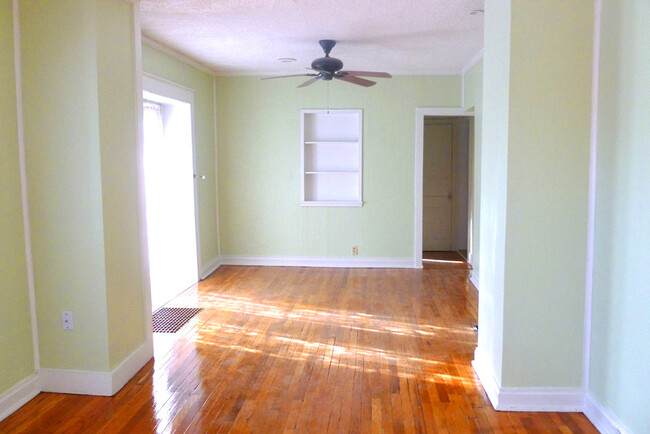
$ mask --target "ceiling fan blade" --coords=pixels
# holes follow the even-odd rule
[[[386,78],[392,78],[392,75],[388,73],[384,72],[366,71],[341,71],[339,72],[346,75],[361,76],[369,77]]]
[[[295,77],[304,76],[316,76],[319,74],[315,74],[311,73],[309,74],[300,74],[288,75],[276,76],[262,77],[259,79],[263,80],[281,78]]]
[[[342,76],[336,76],[335,78],[354,84],[360,85],[365,87],[369,87],[374,85],[377,83],[376,82],[368,80],[358,77],[350,75],[344,75]]]
[[[300,88],[308,86],[319,80],[320,76],[316,76],[310,79],[298,86],[296,87]]]

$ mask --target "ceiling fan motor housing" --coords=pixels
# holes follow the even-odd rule
[[[343,68],[343,63],[341,60],[327,56],[328,57],[324,57],[316,59],[311,63],[311,69],[318,71],[325,71],[331,74],[333,74]]]

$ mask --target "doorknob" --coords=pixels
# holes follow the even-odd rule
[[[200,175],[194,174],[194,178],[197,179],[203,180],[205,179],[205,175]]]

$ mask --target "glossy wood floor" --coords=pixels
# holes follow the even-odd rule
[[[220,432],[402,433],[541,432],[597,432],[582,414],[562,413],[514,413],[494,412],[470,365],[477,338],[471,327],[476,321],[476,290],[468,284],[467,270],[449,269],[400,270],[224,267],[168,305],[204,307],[203,311],[176,335],[155,334],[155,361],[151,361],[113,398],[42,393],[0,424],[0,432],[118,433],[181,432],[197,433]]]

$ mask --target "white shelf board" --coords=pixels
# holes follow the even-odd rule
[[[363,201],[301,201],[301,206],[323,207],[363,207]]]
[[[341,144],[358,145],[360,141],[349,141],[345,140],[347,141],[305,141],[306,146],[307,145],[337,145]]]
[[[306,171],[305,174],[308,175],[357,175],[359,171]]]

